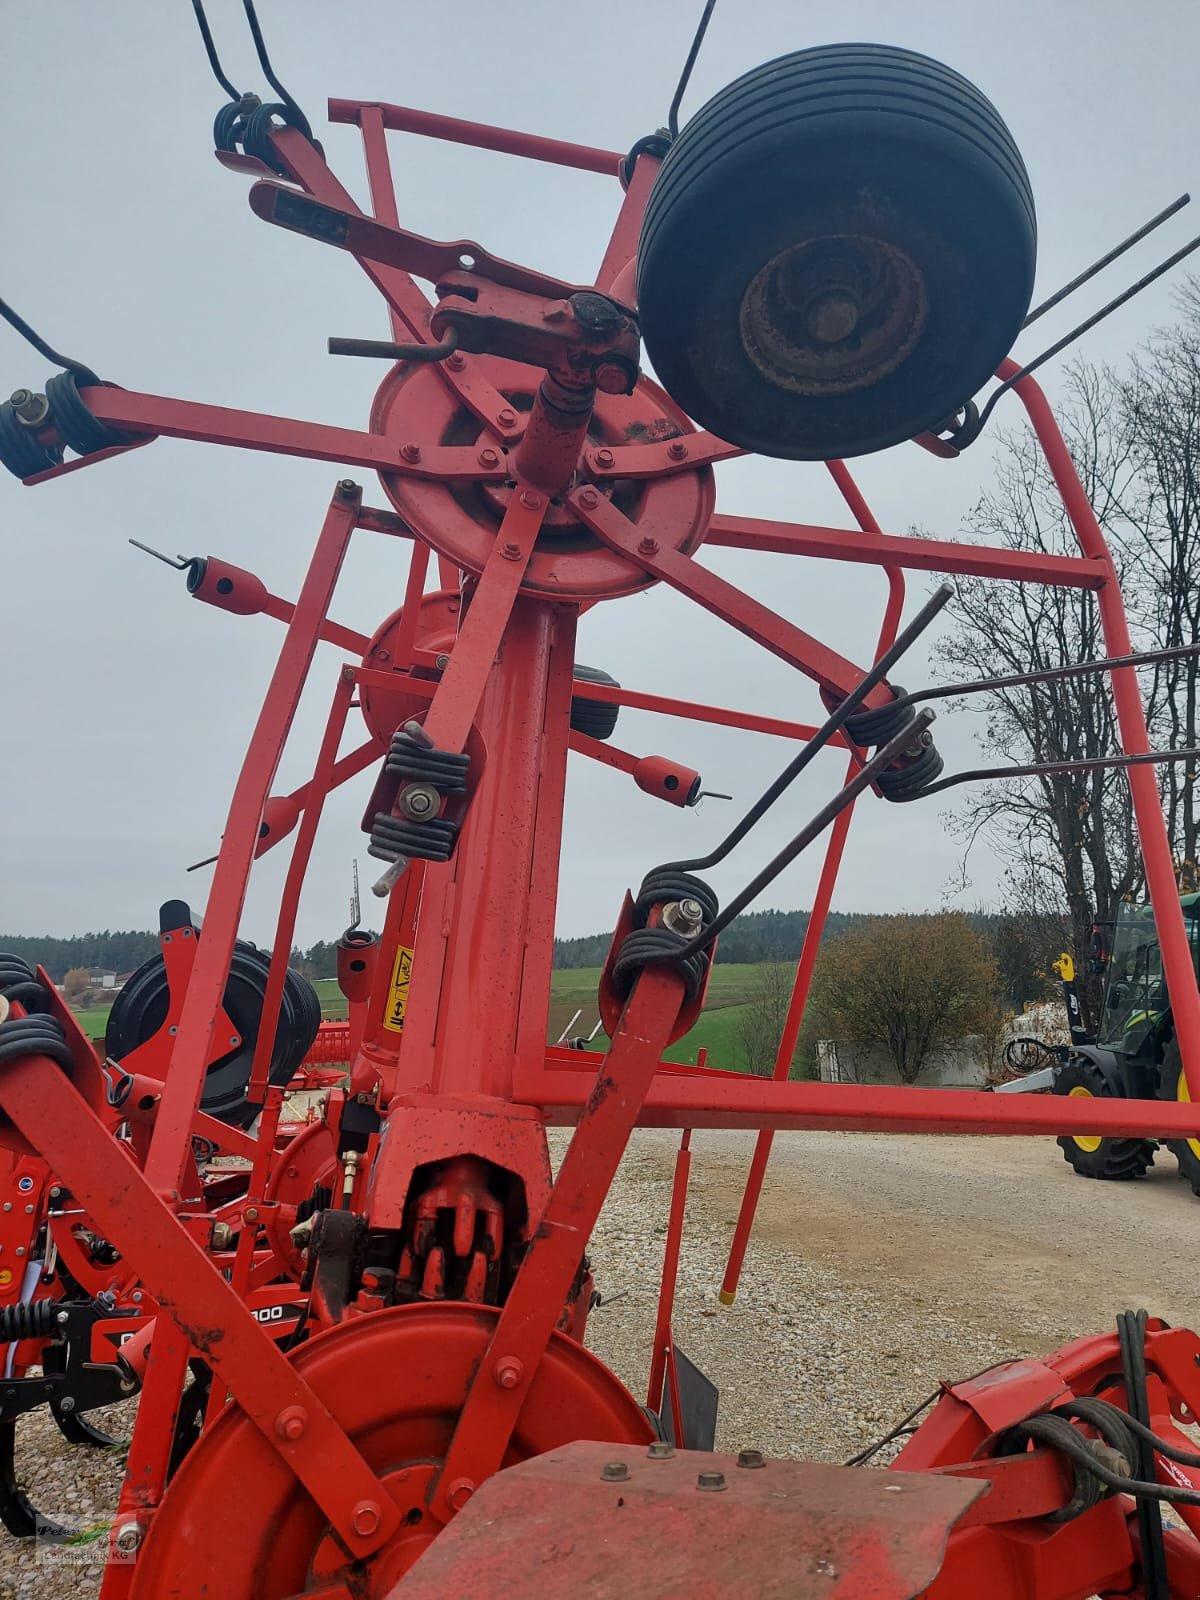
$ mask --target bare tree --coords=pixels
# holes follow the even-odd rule
[[[794,977],[794,966],[780,961],[767,961],[755,966],[752,997],[739,1014],[737,1032],[749,1072],[757,1076],[768,1076],[772,1074],[787,1014]]]
[[[1200,644],[1200,285],[1193,279],[1179,297],[1182,318],[1177,325],[1154,336],[1132,363],[1119,391],[1123,417],[1139,465],[1135,510],[1131,516],[1141,580],[1136,597],[1144,625],[1161,648]],[[1159,665],[1151,685],[1150,712],[1156,735],[1171,748],[1196,748],[1200,731],[1200,658],[1192,657]],[[1170,837],[1183,873],[1195,877],[1200,831],[1200,803],[1195,766],[1170,763],[1159,769]]]
[[[985,938],[959,913],[945,913],[932,916],[891,916],[872,919],[860,930],[846,934],[821,950],[814,976],[812,1005],[822,1028],[832,1037],[886,1047],[902,1083],[915,1083],[935,1047],[993,1027],[998,979],[996,966]]]
[[[1136,892],[1144,881],[1125,776],[1095,771],[991,783],[973,791],[955,820],[970,846],[983,835],[1007,864],[1010,908],[1026,909],[1026,895],[1037,892],[1039,918],[1065,906],[1080,967],[1094,919],[1110,920],[1120,900]],[[956,628],[938,647],[943,664],[955,677],[990,678],[1100,657],[1106,654],[1092,591],[968,578],[961,581],[953,612]],[[1089,759],[1109,754],[1117,747],[1112,699],[1106,677],[1091,675],[988,694],[979,739],[989,756],[1013,764]],[[1141,502],[1139,449],[1121,405],[1120,389],[1111,375],[1078,364],[1070,373],[1068,402],[1059,412],[1064,434],[1121,572],[1130,566],[1129,553],[1145,536],[1130,514]],[[1077,545],[1048,468],[1031,434],[1002,436],[996,488],[981,500],[971,520],[976,531],[1005,548],[1052,554],[1077,553]],[[1093,1015],[1097,997],[1084,990],[1084,1009]]]

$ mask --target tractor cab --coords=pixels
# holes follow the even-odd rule
[[[1127,1060],[1144,1059],[1148,1065],[1156,1063],[1159,1052],[1158,1041],[1170,1013],[1170,1000],[1167,991],[1159,942],[1149,903],[1120,905],[1107,966],[1102,1018],[1097,1043]],[[1200,894],[1189,894],[1181,900],[1195,967],[1200,949]]]

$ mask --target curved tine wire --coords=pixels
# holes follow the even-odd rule
[[[680,106],[715,7],[716,0],[706,0],[706,4],[694,36],[671,103],[668,115],[668,129],[672,140],[678,135],[678,118]]]
[[[661,961],[680,962],[708,947],[725,928],[811,843],[823,832],[844,808],[852,803],[936,718],[931,710],[923,710],[872,757],[818,812],[812,819],[719,913],[712,923],[703,928],[685,945],[648,959],[648,965]]]
[[[1020,777],[1031,777],[1182,761],[1200,758],[1200,747],[1171,751],[1153,751],[1136,754],[1014,766],[982,768],[962,772],[934,782],[921,789],[919,799],[961,784],[974,781],[989,781]]]
[[[1116,260],[1129,249],[1190,203],[1191,195],[1186,192],[1162,210],[1027,314],[1022,326],[1022,331]]]
[[[971,440],[978,437],[998,402],[1009,390],[1075,341],[1200,247],[1200,236],[1197,236],[1036,357],[1000,385],[989,397],[971,431]]]
[[[713,851],[703,857],[664,864],[663,870],[690,872],[710,868],[728,855],[856,710],[869,691],[883,680],[890,669],[906,652],[953,596],[954,590],[950,584],[944,582],[860,681]]]
[[[241,95],[223,71],[204,9],[202,0],[192,0],[192,4],[212,72],[219,85],[228,93],[232,101],[240,101]]]
[[[0,316],[12,326],[36,351],[54,364],[67,370],[91,374],[91,369],[80,363],[63,356],[45,341],[7,302],[0,300]]]
[[[275,74],[269,59],[263,34],[257,16],[253,0],[243,0],[243,6],[251,32],[259,62],[268,81],[279,95],[281,100],[298,120],[302,130],[311,138],[311,128],[306,117],[296,101]]]
[[[913,705],[934,699],[940,699],[1058,680],[1129,666],[1135,667],[1200,655],[1200,643],[1072,664],[1040,671],[938,686],[896,696],[897,705]]]

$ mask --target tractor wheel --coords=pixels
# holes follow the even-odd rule
[[[600,740],[609,739],[616,728],[620,709],[618,705],[576,694],[572,697],[570,711],[570,729]],[[615,688],[619,686],[618,681],[603,670],[576,663],[574,667],[574,675],[577,680]]]
[[[1145,1139],[1108,1137],[1082,1134],[1060,1136],[1057,1141],[1068,1163],[1083,1177],[1112,1180],[1124,1180],[1141,1177],[1154,1162],[1155,1141]],[[1111,1098],[1111,1090],[1101,1069],[1085,1057],[1075,1055],[1060,1070],[1054,1083],[1054,1093],[1073,1098]]]
[[[888,45],[842,44],[803,50],[768,62],[735,81],[702,108],[672,145],[648,198],[638,249],[638,304],[646,351],[662,385],[699,425],[749,450],[784,458],[813,460],[867,454],[946,425],[993,374],[1020,330],[1033,288],[1037,228],[1028,176],[1012,136],[989,100],[959,73],[928,57]]]
[[[1182,1057],[1178,1040],[1173,1039],[1167,1049],[1160,1070],[1160,1094],[1162,1098],[1184,1103],[1189,1102],[1191,1098],[1183,1071]],[[1167,1146],[1176,1158],[1181,1176],[1188,1182],[1194,1193],[1200,1196],[1200,1138],[1167,1140]]]

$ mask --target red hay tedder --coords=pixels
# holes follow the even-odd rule
[[[332,101],[330,119],[360,128],[374,215],[359,211],[255,41],[280,102],[264,105],[227,83],[198,6],[211,61],[233,99],[216,118],[217,159],[244,176],[258,217],[350,255],[384,299],[392,341],[332,340],[335,350],[388,363],[365,430],[134,393],[30,340],[63,370],[0,406],[0,460],[31,487],[171,436],[318,459],[377,476],[387,506],[370,506],[354,478],[336,481],[296,603],[217,557],[180,562],[196,599],[283,622],[286,633],[234,791],[201,927],[179,900],[161,909],[161,953],[126,986],[99,1059],[45,973],[0,955],[0,1136],[9,1153],[0,1284],[2,1493],[10,1532],[55,1537],[15,1483],[11,1438],[20,1413],[49,1404],[69,1439],[97,1439],[86,1411],[141,1390],[103,1586],[104,1600],[340,1600],[648,1594],[1072,1600],[1200,1595],[1200,1457],[1182,1426],[1200,1421],[1200,1337],[1130,1313],[1115,1331],[948,1386],[887,1471],[712,1453],[712,1419],[670,1332],[692,1129],[758,1129],[759,1139],[722,1297],[732,1300],[773,1133],[813,1128],[934,1133],[1196,1135],[1194,1104],[996,1098],[985,1093],[792,1082],[787,1075],[855,801],[870,789],[873,822],[946,786],[924,694],[896,690],[888,673],[952,593],[946,584],[902,626],[906,570],[1093,590],[1109,655],[1058,670],[1108,672],[1164,960],[1192,1102],[1200,1102],[1200,1009],[1156,784],[1151,752],[1122,597],[1103,536],[1036,379],[1007,355],[1030,307],[1036,246],[1032,199],[1019,152],[991,103],[948,67],[897,48],[859,45],[798,51],[745,75],[700,111],[618,153],[382,104]],[[793,737],[796,759],[705,858],[657,865],[620,905],[599,995],[608,1051],[546,1046],[567,750],[616,766],[667,804],[695,804],[700,775],[662,756],[633,756],[608,743],[621,705]],[[593,283],[578,284],[402,227],[389,167],[389,130],[611,176],[617,219]],[[1079,543],[1071,556],[884,534],[843,461],[910,440],[938,458],[966,449],[986,419],[971,399],[995,374],[1024,407]],[[579,614],[666,583],[816,683],[813,726],[630,690],[574,661]],[[661,1061],[698,1015],[719,930],[826,829],[825,860],[773,1081]],[[587,1241],[634,1128],[683,1130],[645,1406],[584,1347],[592,1284]],[[379,937],[353,926],[338,947],[350,1017],[333,1042],[286,962],[325,796],[368,768],[377,774],[363,820],[386,908]],[[890,586],[873,666],[852,663],[703,564],[705,545],[878,566]],[[766,521],[716,510],[713,463],[750,452],[826,464],[850,514],[847,528]],[[845,784],[726,907],[698,875],[727,855],[823,745],[846,750]],[[369,636],[330,621],[328,607],[352,537],[363,529],[395,546],[398,603]],[[308,783],[284,796],[271,787],[318,641],[346,651]],[[237,941],[254,859],[295,834],[270,958]],[[307,1121],[282,1116],[288,1084],[327,1091]],[[549,1126],[575,1128],[556,1177],[547,1152]],[[366,739],[341,754],[350,710],[361,711]]]

